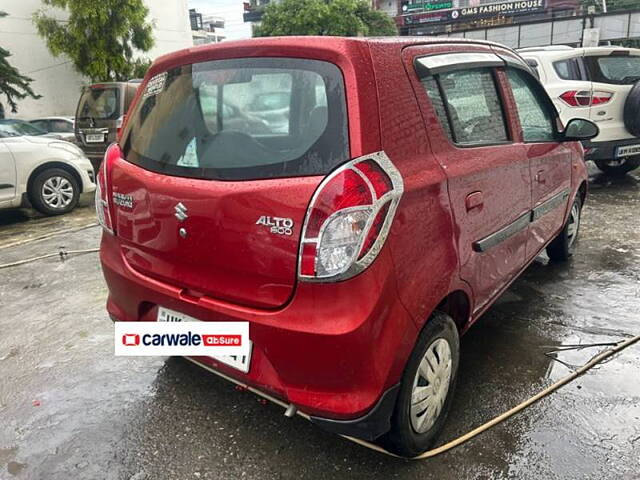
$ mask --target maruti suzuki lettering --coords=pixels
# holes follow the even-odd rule
[[[442,38],[396,39],[289,37],[230,42],[188,49],[159,58],[149,70],[128,113],[119,143],[109,146],[99,172],[96,196],[97,215],[102,225],[101,262],[109,290],[107,309],[114,322],[196,321],[207,322],[249,322],[250,352],[236,357],[195,356],[189,360],[291,407],[328,431],[376,442],[396,454],[413,457],[429,448],[443,426],[452,401],[459,363],[459,338],[544,249],[552,261],[566,261],[574,252],[587,190],[587,175],[580,141],[596,137],[599,127],[584,118],[562,123],[552,101],[525,61],[511,49],[488,42]],[[277,113],[255,106],[277,97]]]

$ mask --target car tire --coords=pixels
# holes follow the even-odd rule
[[[620,175],[624,175],[640,166],[640,162],[631,160],[627,158],[623,158],[621,162],[614,165],[609,162],[611,161],[603,160],[599,160],[595,161],[596,166],[600,169],[603,173],[616,176]]]
[[[562,230],[547,247],[546,251],[551,261],[556,262],[560,262],[567,261],[574,253],[579,232],[582,206],[581,198],[578,194],[573,202],[569,216]]]
[[[452,318],[441,312],[435,311],[420,334],[404,371],[398,396],[391,420],[391,430],[378,441],[382,446],[392,453],[406,457],[414,457],[427,450],[432,446],[445,423],[450,407],[456,384],[459,358],[459,337],[457,328]],[[415,399],[421,399],[416,404]]]
[[[38,173],[32,183],[28,193],[30,202],[35,209],[46,215],[58,215],[67,213],[73,210],[78,203],[80,192],[79,184],[72,174],[60,168],[51,168]]]

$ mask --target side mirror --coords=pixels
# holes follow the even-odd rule
[[[596,137],[599,133],[599,127],[594,123],[588,120],[580,118],[574,118],[568,122],[563,133],[563,138],[565,141],[588,140]]]

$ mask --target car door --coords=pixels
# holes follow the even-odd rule
[[[0,138],[0,203],[7,202],[14,199],[16,192],[16,177],[15,162],[12,154],[2,138]]]
[[[416,88],[427,127],[433,152],[446,173],[460,265],[460,276],[470,284],[475,296],[475,312],[486,305],[524,266],[531,204],[531,181],[528,160],[521,145],[514,143],[514,125],[506,111],[501,92],[504,86],[498,75],[498,69],[505,63],[494,54],[486,51],[452,53],[449,45],[444,55],[416,56],[414,61],[422,89]]]
[[[570,193],[573,150],[567,145],[558,140],[557,127],[557,113],[544,89],[532,75],[521,69],[508,68],[506,74],[516,105],[524,150],[530,162],[532,185],[532,216],[527,245],[527,255],[529,259],[537,254],[562,228]]]

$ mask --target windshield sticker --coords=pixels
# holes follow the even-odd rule
[[[187,144],[184,154],[180,157],[176,163],[179,166],[183,167],[198,168],[199,166],[199,162],[197,152],[196,140],[195,137]]]
[[[145,99],[151,96],[157,95],[159,93],[163,91],[166,82],[167,76],[167,72],[163,72],[158,74],[151,78],[147,84],[146,88],[143,95]]]

